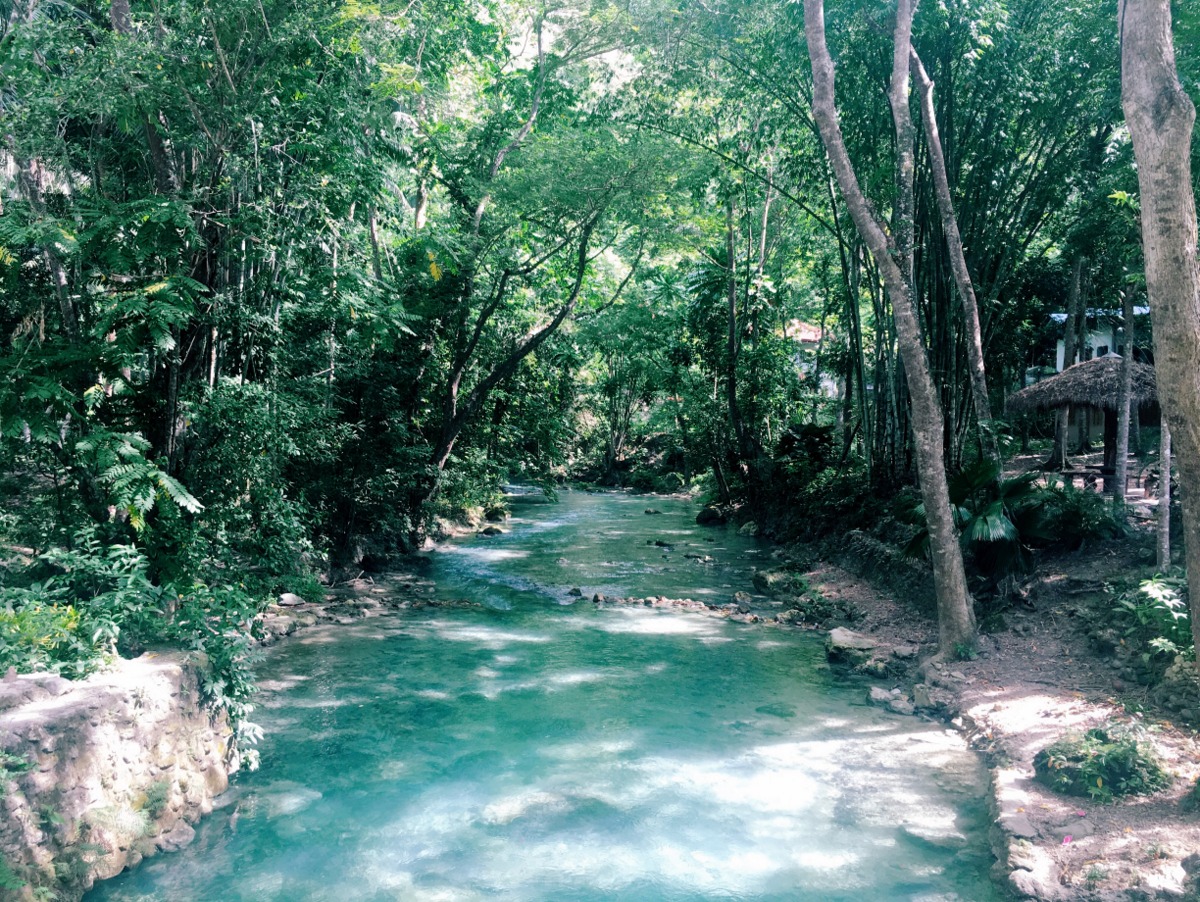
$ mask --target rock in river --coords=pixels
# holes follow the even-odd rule
[[[868,637],[845,628],[839,627],[831,631],[826,641],[827,656],[831,663],[842,664],[850,666],[857,666],[870,658],[872,651],[879,645],[876,641]]]

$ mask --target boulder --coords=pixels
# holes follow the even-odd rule
[[[889,700],[886,706],[892,713],[905,716],[909,716],[915,714],[915,709],[912,703],[908,700],[902,697],[897,697]]]
[[[754,521],[748,521],[739,528],[738,533],[740,536],[751,537],[756,537],[759,532],[758,524]]]
[[[795,581],[795,574],[784,570],[759,570],[752,575],[752,582],[756,589],[765,594],[776,594],[789,592],[792,588]]]
[[[303,605],[307,603],[301,596],[290,592],[283,592],[278,599],[278,604],[281,606],[290,607]]]
[[[867,697],[868,704],[879,706],[886,706],[894,697],[892,691],[877,686],[873,686],[868,690]]]
[[[492,536],[503,534],[504,531],[498,527],[493,525],[489,525],[480,531],[479,535]]]
[[[574,597],[582,597],[582,589],[579,587],[573,587],[568,591],[567,595]]]
[[[870,659],[873,651],[879,645],[875,640],[845,628],[839,627],[830,632],[826,641],[827,658],[833,663],[854,666],[860,665]]]
[[[649,515],[660,515],[663,513],[659,509],[648,508],[644,510],[644,514]]]
[[[726,516],[719,509],[710,506],[701,509],[696,518],[697,525],[721,525],[727,522]]]

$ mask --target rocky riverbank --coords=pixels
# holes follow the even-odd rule
[[[976,658],[949,664],[929,660],[937,641],[934,622],[839,567],[823,564],[804,569],[812,591],[850,604],[858,614],[852,631],[834,628],[829,641],[831,656],[868,679],[867,701],[904,714],[940,719],[958,725],[991,768],[995,876],[1016,898],[1043,900],[1193,900],[1200,891],[1200,819],[1193,806],[1193,789],[1200,774],[1200,743],[1194,730],[1175,724],[1176,711],[1191,703],[1174,689],[1162,707],[1163,691],[1129,684],[1126,678],[1130,665],[1118,649],[1097,650],[1091,605],[1104,603],[1102,596],[1089,597],[1087,586],[1097,591],[1108,573],[1117,574],[1126,563],[1104,550],[1048,565],[1028,584],[1028,603],[1006,613],[1005,628],[982,637]],[[1150,796],[1129,796],[1108,802],[1057,794],[1034,779],[1034,756],[1064,735],[1115,724],[1132,732],[1165,761],[1171,786]],[[908,656],[914,644],[925,664]]]
[[[186,654],[172,652],[119,661],[111,669],[76,683],[46,674],[18,676],[11,671],[0,683],[0,900],[77,900],[95,883],[162,851],[170,851],[188,844],[194,835],[192,824],[212,809],[213,798],[227,787],[231,765],[226,754],[230,731],[222,718],[215,718],[201,705],[198,669]]]

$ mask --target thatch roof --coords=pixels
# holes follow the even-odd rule
[[[1076,364],[1062,372],[1021,390],[1008,398],[1007,412],[1017,413],[1040,409],[1058,408],[1065,405],[1094,407],[1115,410],[1120,388],[1123,359],[1114,353]],[[1133,361],[1132,392],[1131,399],[1134,404],[1140,405],[1156,399],[1155,368]]]

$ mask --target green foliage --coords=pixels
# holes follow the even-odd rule
[[[1038,474],[1030,473],[1011,478],[1001,478],[997,465],[979,460],[953,476],[949,482],[950,503],[963,544],[978,572],[994,580],[1027,567],[1027,552],[1031,541],[1045,536],[1042,519],[1045,500],[1035,482]],[[929,552],[929,536],[923,503],[910,494],[900,508],[900,518],[919,527],[906,551],[913,556],[927,556]]]
[[[1186,574],[1178,569],[1168,574],[1158,574],[1133,586],[1107,585],[1105,590],[1111,601],[1109,609],[1119,628],[1123,628],[1125,638],[1147,650],[1143,654],[1146,661],[1156,657],[1167,664],[1180,654],[1188,659],[1195,656],[1187,594]]]
[[[26,886],[26,882],[20,879],[17,875],[11,868],[4,856],[0,852],[0,890],[5,890],[16,891],[21,889]]]
[[[976,573],[993,582],[1029,568],[1031,549],[1053,547],[1076,548],[1086,539],[1115,537],[1121,530],[1098,495],[1068,486],[1038,484],[1041,473],[1029,472],[1004,479],[996,465],[981,460],[963,469],[949,480],[950,502],[968,559]],[[929,537],[923,504],[911,493],[905,496],[899,509],[900,518],[918,528],[906,551],[913,556],[928,555]]]
[[[145,792],[145,798],[141,807],[151,820],[156,820],[166,808],[168,803],[171,785],[168,781],[159,780],[152,783]]]
[[[254,707],[249,701],[254,689],[250,630],[261,605],[243,590],[232,586],[209,586],[199,582],[153,584],[147,576],[150,564],[143,551],[134,545],[100,542],[93,526],[79,531],[70,547],[55,547],[40,555],[33,568],[54,574],[22,587],[0,588],[0,670],[13,666],[20,672],[51,671],[73,678],[84,677],[111,660],[116,653],[137,654],[152,644],[167,643],[199,651],[203,663],[202,686],[205,701],[214,709],[226,713],[235,729],[234,754],[245,753],[252,760],[258,729],[246,719]]]
[[[0,748],[0,799],[4,796],[7,790],[7,783],[11,781],[15,775],[26,772],[31,769],[32,763],[23,756],[13,754]]]
[[[1182,806],[1185,811],[1192,812],[1200,811],[1200,778],[1197,778],[1182,799]]]
[[[1107,802],[1118,796],[1150,794],[1170,786],[1171,778],[1150,744],[1138,739],[1136,731],[1129,727],[1112,724],[1092,729],[1083,734],[1068,734],[1037,753],[1034,759],[1035,778],[1055,791],[1068,795],[1087,796],[1099,802]]]
[[[262,736],[261,728],[247,719],[255,707],[251,700],[255,690],[253,668],[260,654],[252,644],[252,622],[262,606],[241,590],[232,586],[212,587],[196,584],[180,592],[177,599],[177,611],[165,630],[167,637],[198,652],[205,665],[201,675],[201,692],[206,705],[228,717],[234,732],[230,748],[231,758],[254,770],[258,764],[258,753],[254,747]]]
[[[1110,506],[1101,495],[1093,491],[1077,488],[1072,483],[1060,484],[1052,482],[1044,488],[1045,496],[1042,532],[1051,538],[1050,542],[1041,541],[1046,545],[1061,547],[1071,551],[1076,550],[1088,541],[1100,541],[1118,538],[1123,534],[1123,526],[1112,517]]]
[[[0,592],[4,606],[0,613],[0,668],[16,667],[19,672],[49,671],[71,676],[83,676],[95,669],[105,658],[97,648],[78,610],[73,605],[56,603],[62,599],[46,599],[43,584],[35,584],[28,589],[7,589]]]
[[[783,534],[792,538],[818,539],[833,535],[840,535],[857,528],[872,529],[888,516],[887,488],[873,485],[865,469],[858,465],[851,465],[844,468],[830,467],[814,473],[808,461],[794,463],[786,461],[775,470],[779,484],[773,499],[784,508],[778,512]]]

